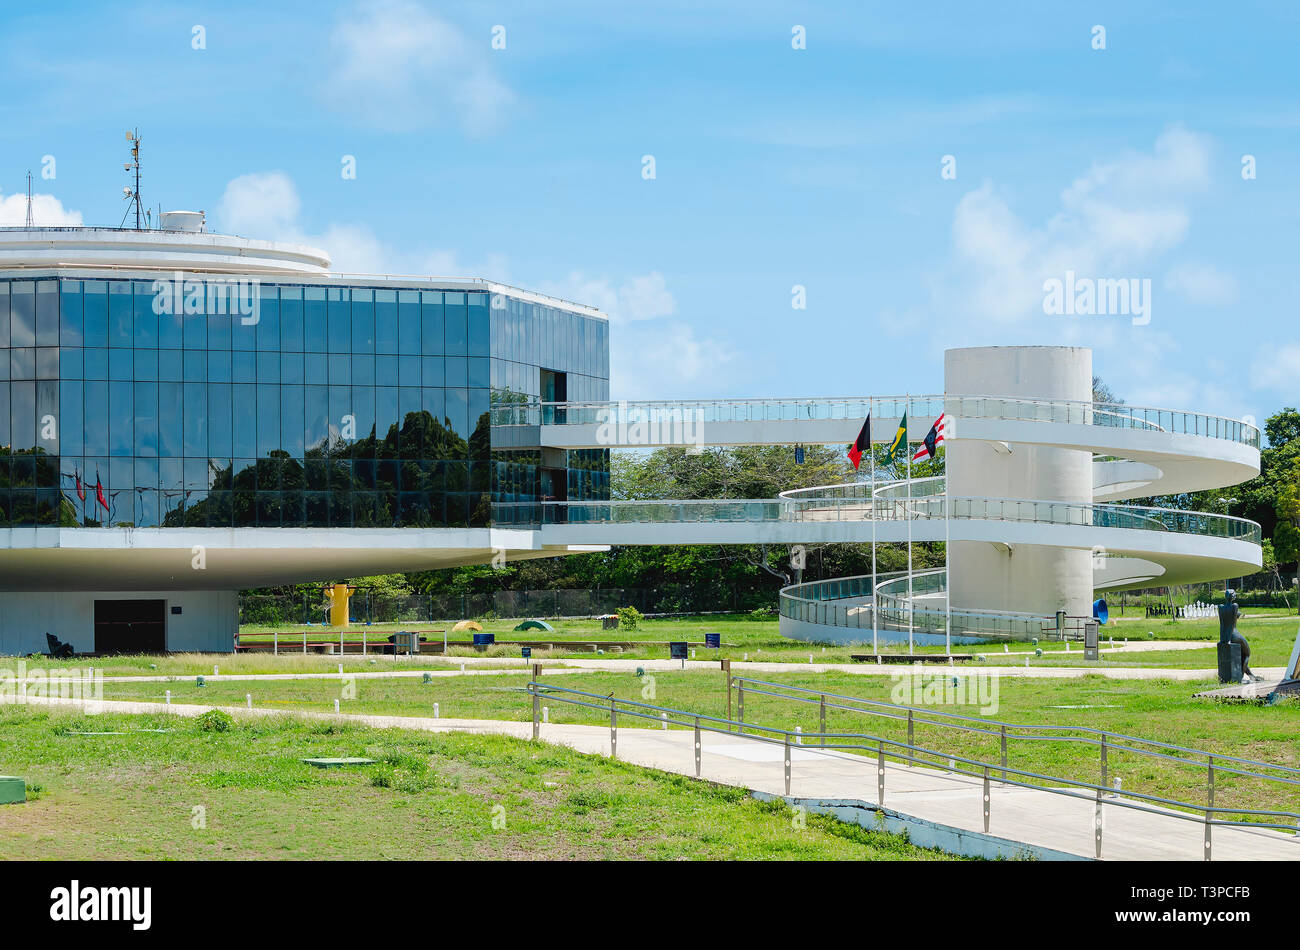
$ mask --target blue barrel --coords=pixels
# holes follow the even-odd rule
[[[473,634],[473,645],[477,647],[480,646],[488,646],[494,644],[494,634],[490,633],[481,633],[477,632]]]
[[[720,641],[721,637],[720,633],[705,633],[705,644],[706,648],[716,649],[720,648]]]

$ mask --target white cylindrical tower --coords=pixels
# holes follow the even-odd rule
[[[1074,616],[1090,616],[1093,587],[1091,550],[964,541],[951,543],[951,594],[953,609],[989,609],[1034,612],[1048,617],[1061,609]],[[948,487],[952,497],[1005,498],[1091,503],[1093,499],[1092,458],[1088,451],[1041,447],[1025,443],[1007,444],[963,439],[959,419],[954,438],[946,444]],[[1026,346],[951,349],[945,352],[945,392],[951,395],[983,395],[1090,402],[1092,390],[1092,350],[1078,347]]]

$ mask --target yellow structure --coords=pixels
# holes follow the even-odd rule
[[[330,626],[338,628],[347,627],[349,623],[349,600],[355,588],[345,584],[336,584],[326,590],[330,601]]]

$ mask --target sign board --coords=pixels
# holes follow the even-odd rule
[[[688,646],[687,642],[669,642],[670,659],[678,659],[685,660],[688,656]]]

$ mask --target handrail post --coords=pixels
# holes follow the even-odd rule
[[[695,774],[697,779],[701,777],[701,753],[702,749],[699,716],[695,718],[694,733]]]
[[[533,695],[533,720],[532,737],[534,741],[539,740],[540,730],[540,696],[537,687],[537,680],[541,667],[539,663],[532,664],[532,680],[530,684],[530,690]]]
[[[908,713],[907,739],[908,749],[908,767],[914,766],[914,711],[909,708]]]
[[[877,804],[879,808],[883,808],[884,804],[885,790],[885,777],[884,744],[881,740],[878,745],[878,791]]]
[[[1099,860],[1102,855],[1102,836],[1103,830],[1102,803],[1102,791],[1100,787],[1096,790],[1094,822],[1095,848],[1095,858]]]
[[[610,697],[610,720],[611,742],[611,758],[617,758],[617,714],[614,697]]]
[[[790,795],[791,781],[791,749],[789,732],[786,732],[784,739],[784,771],[785,793],[788,797]]]
[[[821,744],[824,748],[826,744],[826,698],[823,693],[820,698],[820,722]]]
[[[1214,776],[1213,755],[1208,755],[1207,760],[1207,806],[1205,821],[1204,861],[1212,861],[1212,831],[1214,799]]]
[[[1001,725],[1001,778],[1004,785],[1006,781],[1007,755],[1007,735],[1005,723]]]
[[[743,680],[738,679],[737,682],[737,731],[740,736],[744,734],[745,709],[744,704],[744,693]]]
[[[990,770],[988,766],[985,766],[983,772],[983,827],[985,834],[989,833],[990,827]]]
[[[728,722],[727,731],[729,732],[733,731],[732,723],[732,689],[731,662],[729,658],[721,660],[721,665],[727,688],[727,718]]]
[[[1101,779],[1100,783],[1104,788],[1108,783],[1108,769],[1107,738],[1106,733],[1102,732],[1100,740],[1100,771]]]

